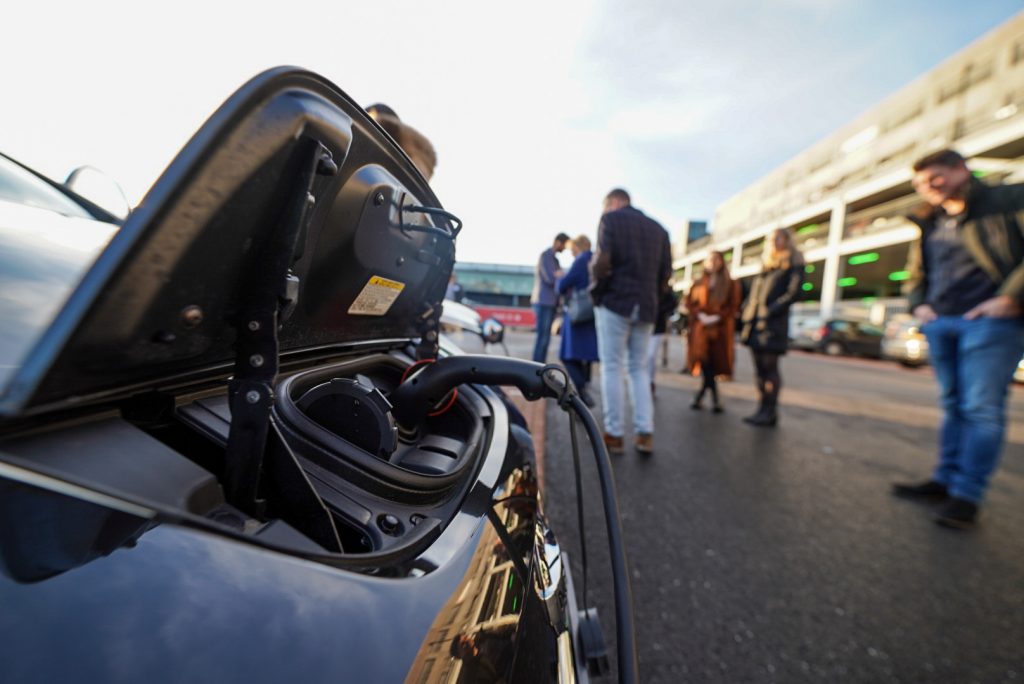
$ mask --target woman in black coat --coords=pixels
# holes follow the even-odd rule
[[[754,279],[742,310],[741,323],[741,341],[751,348],[760,400],[758,412],[743,419],[753,425],[769,427],[776,425],[778,399],[782,383],[779,367],[779,357],[786,352],[788,345],[789,313],[791,305],[799,299],[804,275],[804,259],[794,244],[788,229],[776,229],[765,241],[762,272]]]

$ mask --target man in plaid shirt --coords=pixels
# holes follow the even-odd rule
[[[604,199],[604,212],[599,226],[597,246],[591,265],[591,295],[594,301],[601,374],[601,386],[606,446],[611,453],[622,453],[624,442],[622,378],[623,371],[627,371],[633,407],[635,446],[639,453],[653,453],[653,400],[647,367],[650,339],[657,316],[659,297],[667,290],[671,271],[670,240],[664,228],[632,206],[628,192],[615,188]]]

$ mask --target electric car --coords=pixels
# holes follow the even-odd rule
[[[609,661],[596,617],[575,602],[568,565],[544,516],[529,431],[500,388],[514,384],[528,399],[557,401],[587,433],[601,478],[615,586],[619,679],[635,682],[636,666],[626,569],[607,460],[592,420],[558,369],[499,356],[451,354],[441,347],[440,313],[461,224],[441,203],[398,146],[339,88],[311,72],[283,67],[257,76],[227,100],[192,138],[122,225],[92,222],[0,225],[0,656],[4,681],[198,682],[584,682]]]

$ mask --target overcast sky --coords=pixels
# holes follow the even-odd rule
[[[595,234],[602,196],[614,185],[629,189],[636,205],[676,233],[687,218],[712,218],[716,205],[1020,11],[1021,0],[675,0],[488,3],[471,0],[420,2],[229,2],[183,0],[161,3],[99,1],[21,4],[6,9],[1,50],[0,150],[59,180],[82,163],[96,166],[117,180],[136,203],[196,128],[239,85],[265,68],[290,63],[322,73],[360,103],[385,102],[433,141],[440,158],[433,185],[444,206],[465,220],[457,257],[462,261],[532,263],[556,232]]]

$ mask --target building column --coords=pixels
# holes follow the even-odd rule
[[[822,280],[822,288],[820,302],[821,315],[827,319],[833,315],[838,295],[838,281],[841,276],[841,266],[840,247],[843,237],[845,221],[846,205],[845,200],[841,197],[836,199],[831,209],[827,251],[824,264]]]

